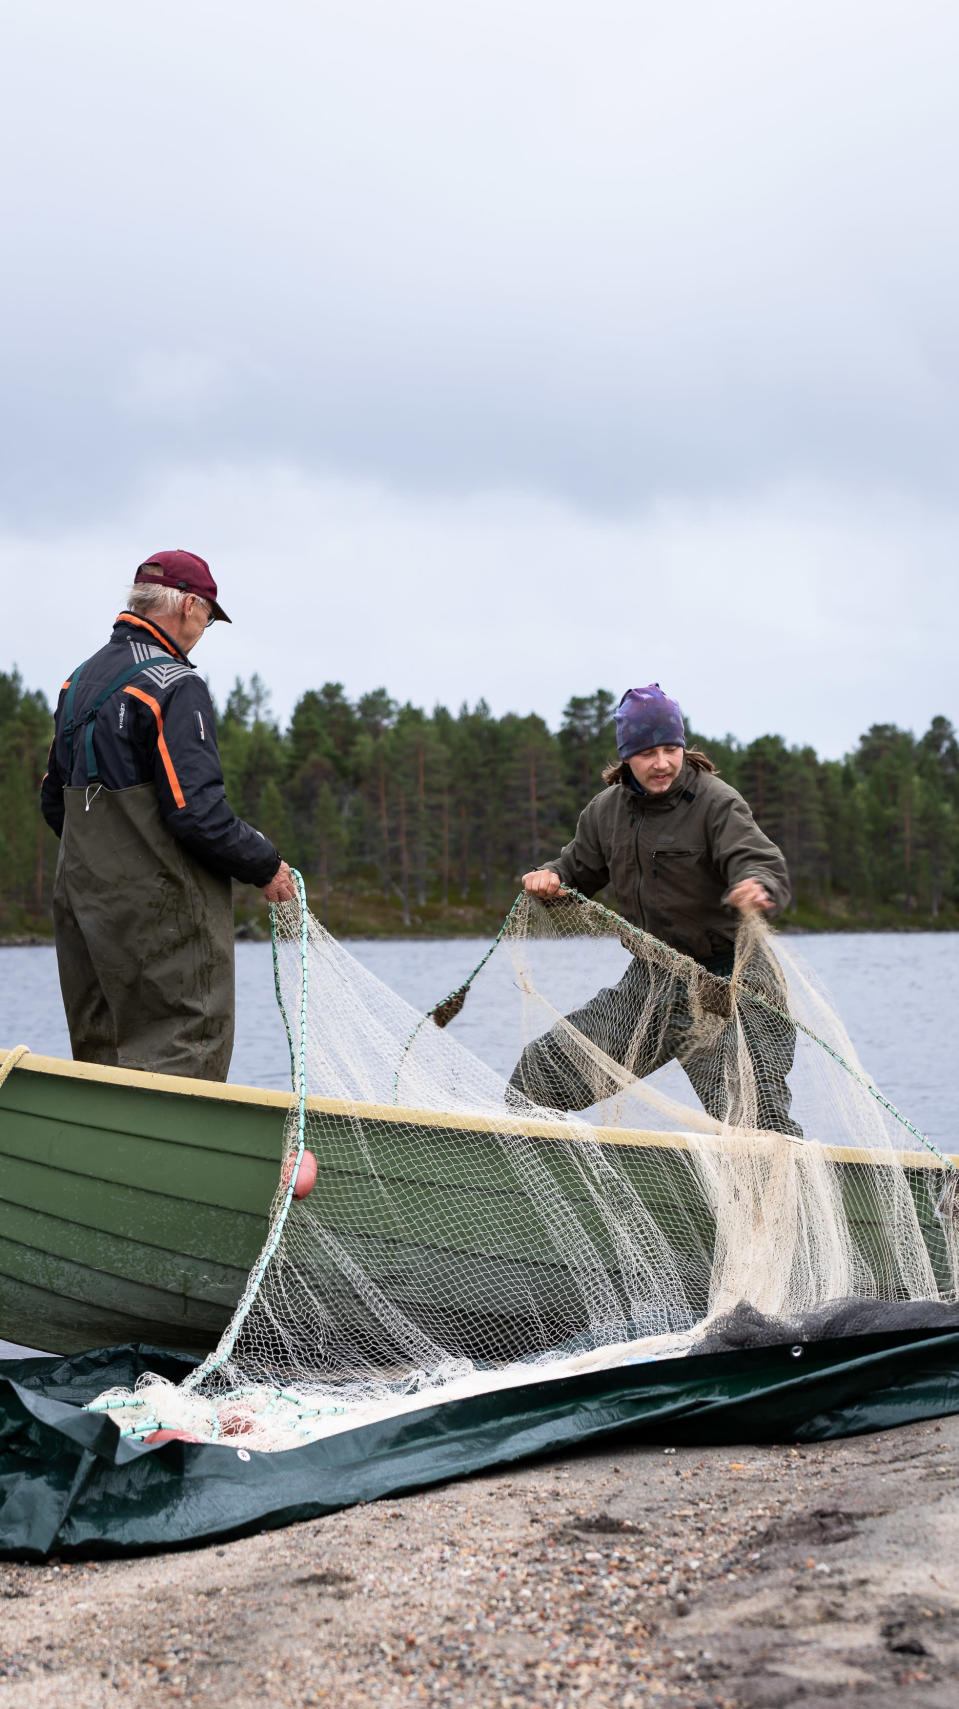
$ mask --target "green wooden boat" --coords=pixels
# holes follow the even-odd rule
[[[290,1094],[34,1056],[20,1048],[0,1052],[0,1338],[62,1354],[138,1340],[202,1356],[217,1344],[264,1241],[279,1170]],[[443,1301],[445,1345],[473,1356],[494,1356],[524,1329],[515,1311],[501,1319],[511,1267],[537,1342],[545,1335],[567,1340],[572,1326],[557,1316],[557,1265],[544,1236],[538,1255],[528,1194],[505,1177],[499,1141],[491,1122],[398,1108],[309,1099],[310,1143],[317,1153],[322,1216],[354,1258],[415,1318],[421,1303],[437,1331],[437,1299]],[[685,1253],[691,1312],[705,1309],[712,1248],[712,1219],[705,1201],[692,1199],[683,1135],[595,1129],[673,1245]],[[867,1255],[878,1243],[884,1211],[881,1178],[887,1154],[835,1152],[856,1240]],[[944,1172],[932,1156],[903,1154],[910,1185],[942,1291],[953,1286],[942,1230],[934,1214]],[[605,1233],[554,1125],[530,1120],[523,1127],[602,1251]],[[364,1144],[357,1142],[357,1116],[363,1121]]]

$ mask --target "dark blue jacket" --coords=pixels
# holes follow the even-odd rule
[[[81,721],[100,693],[129,669],[129,682],[113,691],[97,714],[93,725],[97,780],[113,791],[153,782],[162,817],[172,834],[206,867],[242,882],[265,886],[281,864],[278,850],[258,831],[234,814],[226,799],[211,697],[202,676],[157,623],[125,611],[117,618],[109,643],[84,663],[76,682],[72,721],[74,732],[71,745],[65,713],[71,678],[63,685],[57,706],[55,734],[41,791],[41,812],[59,838],[64,824],[63,787],[82,787],[90,781],[85,725]]]

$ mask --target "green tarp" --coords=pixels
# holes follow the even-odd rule
[[[249,1452],[237,1446],[169,1443],[150,1447],[123,1442],[108,1417],[83,1411],[84,1403],[113,1385],[130,1386],[147,1369],[179,1381],[193,1361],[148,1347],[126,1346],[60,1360],[38,1359],[0,1363],[0,1557],[31,1561],[117,1555],[213,1543],[326,1514],[355,1503],[389,1497],[514,1461],[612,1440],[680,1445],[809,1441],[878,1430],[959,1411],[959,1332],[855,1336],[801,1346],[764,1347],[643,1364],[555,1381],[531,1380],[527,1385],[409,1413],[281,1453]]]

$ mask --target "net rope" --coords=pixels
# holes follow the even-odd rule
[[[522,893],[471,974],[423,1016],[360,964],[309,913],[300,875],[297,899],[272,910],[275,985],[290,1047],[293,1090],[267,1239],[218,1348],[179,1387],[147,1375],[133,1391],[111,1391],[93,1403],[133,1438],[169,1429],[249,1448],[281,1449],[379,1418],[495,1388],[762,1339],[790,1341],[856,1328],[957,1320],[958,1248],[954,1165],[873,1086],[822,989],[756,916],[740,925],[731,978],[722,980],[596,902],[569,892],[546,905]],[[474,1003],[483,1010],[486,1062],[467,1047]],[[318,1175],[312,1193],[297,1198],[301,1167],[314,1156]],[[921,1149],[902,1150],[905,1129]]]

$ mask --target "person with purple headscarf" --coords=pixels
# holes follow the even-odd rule
[[[555,860],[523,876],[524,889],[545,901],[570,888],[590,897],[611,883],[619,912],[646,933],[686,955],[719,980],[732,975],[738,920],[747,913],[775,914],[790,902],[790,884],[784,856],[757,824],[743,796],[719,778],[708,756],[688,747],[681,708],[655,683],[625,691],[615,715],[619,760],[604,770],[605,788],[582,810],[574,837]],[[705,1107],[719,1120],[736,1120],[736,1111],[720,1105],[715,1061],[693,1041],[693,1019],[683,1000],[673,997],[668,1015],[651,1003],[650,969],[636,959],[614,991],[606,990],[567,1018],[571,1025],[641,1079],[674,1057],[680,1061]],[[565,1044],[569,1032],[560,1025],[527,1046],[510,1080],[511,1102],[577,1111],[597,1102],[596,1083],[578,1070]],[[794,1059],[794,1028],[759,1004],[743,1012],[743,1026],[754,1071],[761,1127],[801,1138],[801,1130],[789,1115],[791,1096],[786,1077]],[[637,1040],[631,1018],[639,1012],[649,1013],[649,1023]]]

